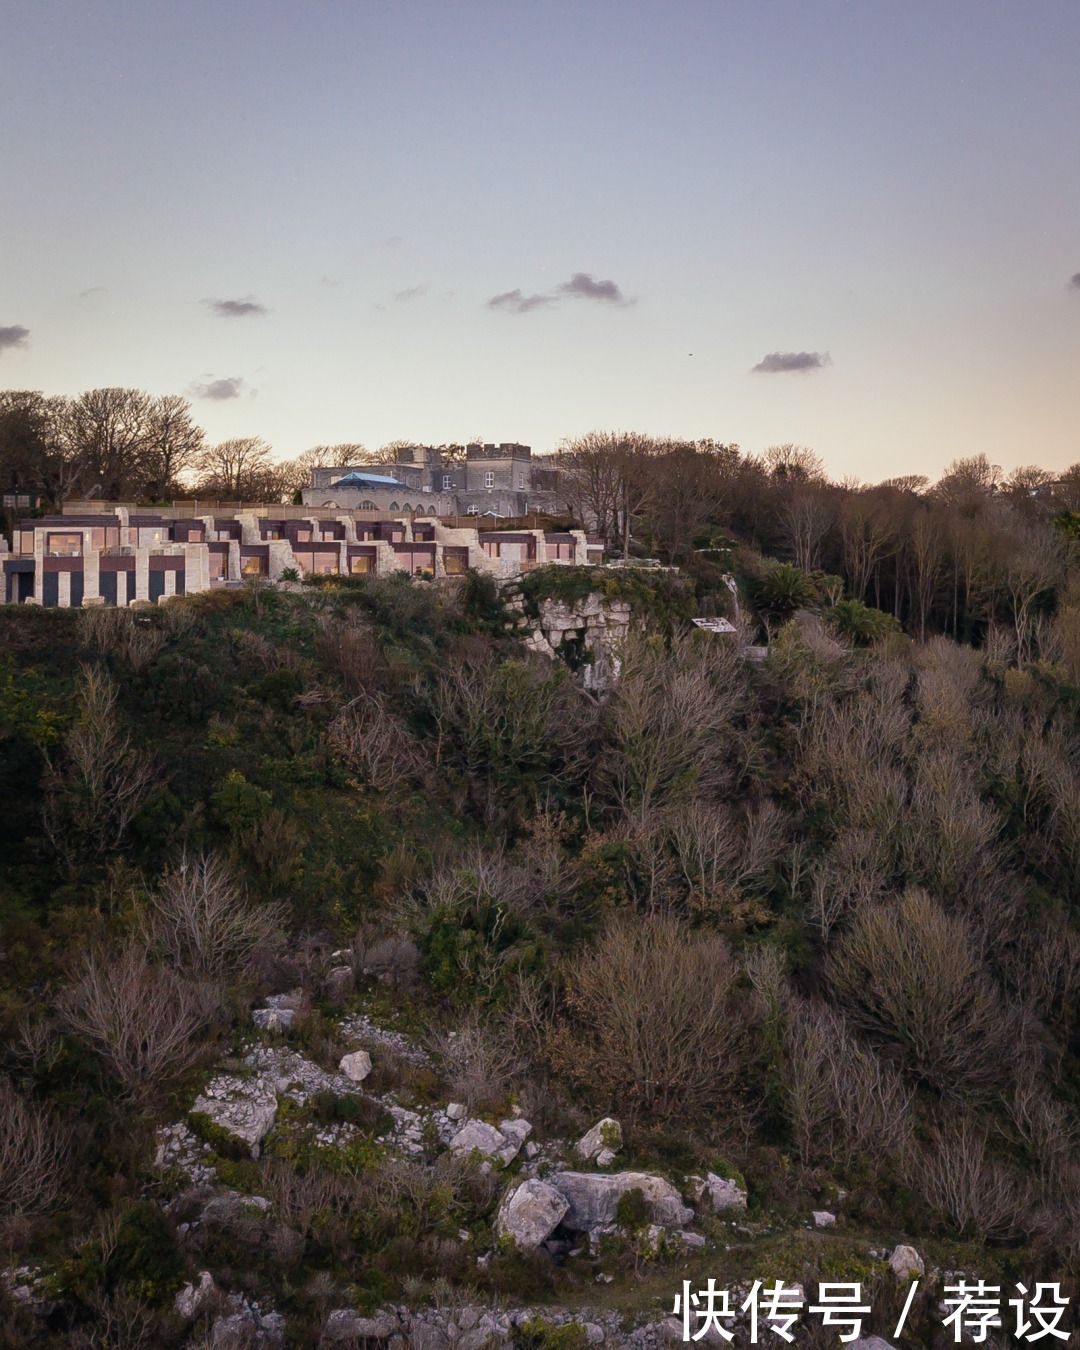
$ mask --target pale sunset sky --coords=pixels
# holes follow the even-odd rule
[[[995,463],[1060,469],[1080,459],[1080,5],[1073,0],[349,0],[0,0],[0,386],[70,394],[107,384],[186,394],[211,438],[259,434],[287,457],[319,442],[519,440],[547,452],[563,437],[612,428],[737,442],[750,453],[787,440],[815,448],[834,476],[936,475],[952,457],[984,451]]]

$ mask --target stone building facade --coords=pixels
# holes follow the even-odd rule
[[[411,510],[423,514],[513,517],[556,508],[554,469],[535,467],[530,446],[513,443],[489,444],[468,444],[463,462],[449,462],[440,447],[414,446],[399,448],[395,464],[383,465],[337,466],[312,470],[312,485],[301,494],[304,504],[328,509],[345,508],[397,511]]]

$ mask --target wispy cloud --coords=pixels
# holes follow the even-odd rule
[[[106,293],[108,289],[104,286],[99,285],[90,287],[80,292],[79,291],[78,299],[88,299]]]
[[[27,345],[30,333],[29,329],[20,325],[0,326],[0,351],[23,347]]]
[[[774,352],[768,354],[756,365],[752,368],[752,373],[774,373],[807,372],[820,369],[832,363],[828,353],[806,352]]]
[[[554,297],[550,295],[538,294],[526,296],[519,287],[492,297],[487,303],[489,308],[506,310],[513,313],[526,313],[534,309],[548,306],[554,303]]]
[[[195,397],[216,401],[223,401],[240,397],[244,381],[239,377],[228,377],[224,378],[211,379],[206,382],[196,383],[191,386],[191,392]]]
[[[203,302],[216,316],[231,318],[239,317],[262,316],[269,312],[266,306],[252,296],[242,298],[228,299],[209,299]]]
[[[396,302],[406,302],[424,295],[428,289],[427,284],[419,284],[395,293],[393,297]]]
[[[633,304],[633,300],[625,298],[619,286],[612,280],[598,280],[588,273],[579,272],[573,274],[570,279],[546,292],[527,295],[519,288],[496,295],[488,300],[487,306],[492,309],[499,309],[518,314],[527,313],[533,310],[553,306],[566,299],[581,299],[622,306]]]
[[[1072,276],[1068,284],[1070,288],[1080,290],[1080,271]]]
[[[612,280],[596,280],[591,274],[578,272],[573,274],[570,280],[557,287],[557,292],[562,295],[621,305],[628,303],[624,297],[619,286]]]

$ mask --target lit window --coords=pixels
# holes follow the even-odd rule
[[[82,550],[83,537],[81,533],[49,533],[47,551],[50,556],[81,556]]]
[[[259,576],[264,574],[266,569],[264,559],[258,556],[244,556],[241,561],[241,571],[244,576]]]

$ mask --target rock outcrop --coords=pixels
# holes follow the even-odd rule
[[[511,1238],[520,1248],[535,1249],[545,1242],[562,1220],[570,1208],[568,1200],[551,1184],[539,1179],[528,1179],[515,1189],[509,1190],[503,1198],[496,1220],[495,1231],[498,1236]]]
[[[604,1118],[596,1123],[578,1142],[575,1147],[579,1157],[596,1163],[600,1166],[607,1166],[613,1161],[622,1144],[622,1132],[620,1123],[612,1118]]]
[[[615,1222],[619,1198],[635,1188],[641,1191],[650,1205],[652,1221],[663,1226],[680,1228],[693,1218],[693,1211],[684,1204],[679,1193],[671,1183],[658,1176],[636,1172],[600,1174],[560,1172],[547,1179],[569,1203],[569,1209],[562,1221],[565,1227],[574,1231],[586,1231]]]
[[[630,603],[624,600],[610,599],[595,592],[571,604],[555,598],[540,600],[538,620],[525,640],[531,649],[553,658],[573,654],[582,667],[584,684],[589,688],[605,688],[618,673],[619,665],[617,650],[619,644],[635,626]],[[644,622],[638,620],[635,627],[644,630]]]
[[[523,1119],[505,1120],[497,1127],[476,1119],[467,1119],[450,1141],[450,1147],[455,1153],[468,1154],[475,1150],[485,1157],[496,1160],[504,1167],[515,1159],[532,1128],[531,1124]]]

